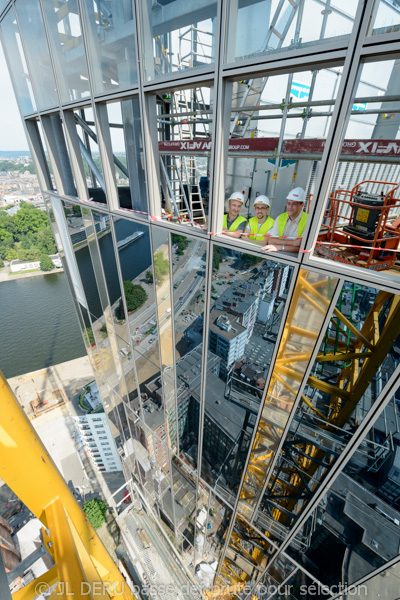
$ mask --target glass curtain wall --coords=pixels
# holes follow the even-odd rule
[[[193,583],[211,592],[209,597],[305,600],[351,596],[342,588],[370,577],[369,594],[393,591],[399,550],[399,362],[400,358],[398,116],[399,7],[392,1],[297,0],[247,1],[136,0],[132,2],[71,0],[67,3],[39,0],[28,7],[16,0],[1,19],[2,38],[57,242],[73,294],[84,341],[124,475],[130,483],[136,513],[122,500],[119,516],[130,515],[144,533],[136,554],[145,574],[149,552],[158,546],[164,577]]]

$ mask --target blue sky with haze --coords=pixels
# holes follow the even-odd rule
[[[22,123],[17,104],[11,82],[2,48],[0,43],[0,151],[13,150],[28,150],[28,146]]]

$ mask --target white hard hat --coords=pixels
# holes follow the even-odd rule
[[[297,187],[293,189],[288,193],[287,200],[290,200],[303,203],[305,202],[305,197],[306,195],[304,189],[300,187]]]
[[[253,207],[254,207],[259,204],[261,204],[270,207],[270,201],[268,197],[264,195],[260,195],[254,200]]]
[[[244,204],[245,200],[245,195],[243,192],[239,191],[232,193],[228,200],[228,201],[233,200],[237,200]]]

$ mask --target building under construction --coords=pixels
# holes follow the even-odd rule
[[[1,39],[56,242],[70,284],[82,333],[106,415],[113,422],[114,440],[130,495],[168,536],[191,584],[209,598],[283,600],[397,597],[400,559],[400,249],[400,2],[394,0],[12,0],[0,2]],[[268,235],[253,239],[224,235],[223,218],[231,194],[239,190],[244,197],[240,215],[249,220],[257,196],[268,196],[272,220],[285,212],[288,192],[298,186],[305,191],[304,213],[308,214],[297,252],[264,251]],[[91,549],[91,535],[72,499],[59,504],[68,492],[58,479],[55,492],[36,493],[31,511],[77,550],[80,576],[89,582],[93,565],[110,582],[120,577],[101,550]],[[50,481],[39,447],[31,466]],[[28,507],[30,488],[26,481],[15,486]],[[137,553],[151,553],[151,543],[138,537]],[[22,432],[13,440],[23,461]],[[27,591],[16,599],[35,599],[33,586]],[[52,584],[61,579],[53,569]],[[73,578],[78,571],[63,571]]]

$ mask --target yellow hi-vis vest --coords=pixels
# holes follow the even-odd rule
[[[229,228],[230,233],[231,232],[235,232],[240,224],[243,222],[247,222],[247,219],[244,217],[239,215],[231,225]],[[223,224],[223,229],[228,229],[227,222],[228,213],[224,215]]]
[[[278,231],[279,237],[283,236],[284,229],[288,218],[288,213],[286,212],[279,215],[278,220]],[[307,213],[302,212],[298,227],[297,236],[297,237],[301,237],[306,225],[308,217]]]
[[[249,235],[249,239],[254,239],[260,241],[265,241],[261,234],[265,234],[271,229],[274,224],[274,219],[268,216],[266,220],[261,226],[259,230],[258,227],[259,223],[257,217],[250,218],[248,223],[250,227],[251,235]]]

